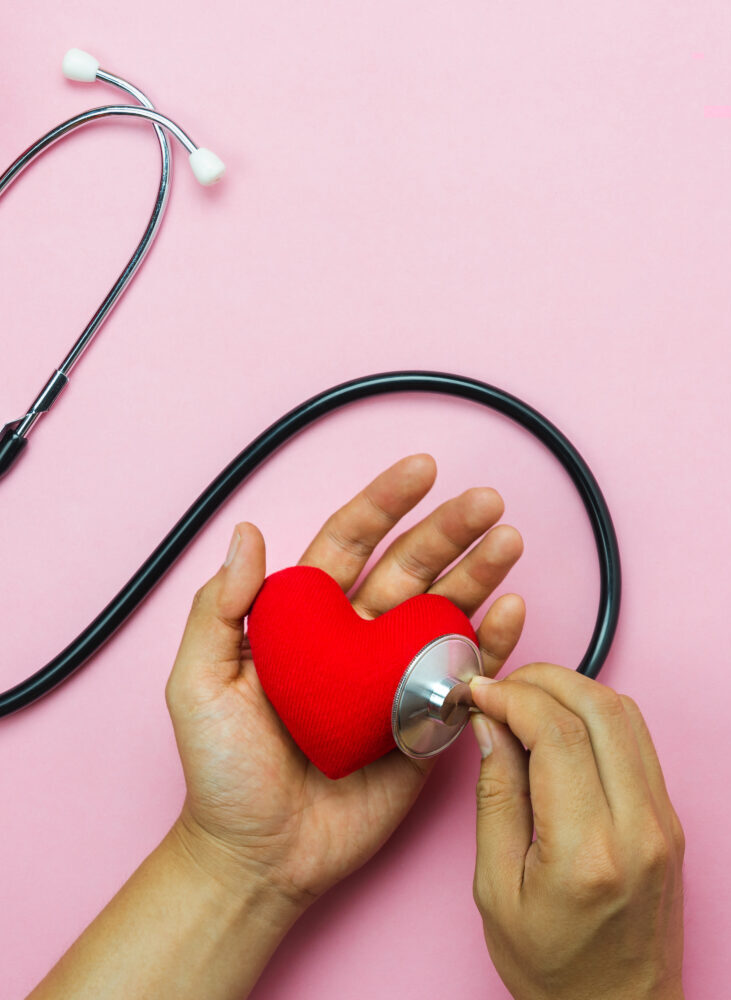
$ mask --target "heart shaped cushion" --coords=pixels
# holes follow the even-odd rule
[[[320,568],[301,566],[282,570],[267,577],[251,609],[248,620],[248,634],[256,669],[265,693],[300,749],[328,778],[340,778],[384,755],[395,746],[391,725],[392,704],[398,684],[409,663],[423,647],[441,635],[456,633],[478,642],[468,617],[444,596],[425,594],[410,599],[372,621],[363,620],[353,609],[338,583]]]

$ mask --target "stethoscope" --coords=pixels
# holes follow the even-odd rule
[[[96,653],[147,596],[219,507],[271,454],[301,430],[334,410],[366,397],[401,392],[428,392],[468,399],[506,415],[536,436],[559,460],[575,484],[591,522],[599,558],[600,580],[599,604],[593,634],[577,670],[595,678],[609,653],[617,625],[620,605],[621,577],[617,539],[607,505],[592,472],[569,440],[540,413],[516,397],[483,382],[454,374],[416,370],[379,373],[342,383],[313,396],[281,417],[241,451],[201,494],[122,589],[99,614],[67,647],[37,672],[0,695],[0,717],[26,707],[58,685]],[[166,207],[172,167],[168,132],[186,148],[194,175],[204,186],[217,182],[225,171],[222,161],[209,150],[197,146],[175,122],[156,111],[151,101],[134,85],[101,69],[97,60],[76,48],[65,55],[62,69],[67,78],[81,82],[103,81],[129,94],[139,105],[109,105],[88,110],[58,125],[33,144],[0,176],[0,196],[31,162],[55,143],[82,126],[109,118],[146,120],[153,125],[161,150],[161,175],[154,206],[145,230],[130,260],[61,364],[52,374],[24,416],[5,425],[0,435],[0,477],[6,474],[27,446],[29,433],[67,385],[71,371],[134,276],[157,233]]]

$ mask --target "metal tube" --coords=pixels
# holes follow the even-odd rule
[[[187,149],[196,148],[188,136],[174,123],[155,112],[153,104],[142,91],[127,81],[100,69],[97,73],[97,78],[124,91],[143,105],[140,109],[128,106],[114,106],[92,109],[62,123],[31,146],[0,177],[0,195],[34,159],[56,142],[68,135],[78,127],[114,114],[145,118],[152,122],[160,146],[161,160],[160,182],[151,214],[141,239],[123,270],[51,379],[66,382],[69,374],[135,274],[156,235],[167,204],[172,165],[169,142],[165,129],[169,129]],[[57,396],[49,400],[46,385],[24,416],[16,422],[15,433],[24,438],[39,418],[50,406]]]
[[[52,145],[76,128],[110,117],[125,117],[146,119],[163,127],[175,137],[191,153],[197,149],[196,145],[183,129],[169,118],[150,108],[127,105],[108,105],[87,110],[61,123],[43,136],[16,159],[0,177],[0,195],[8,187],[36,156],[44,152]]]

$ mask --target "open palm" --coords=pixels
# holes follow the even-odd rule
[[[181,820],[190,835],[236,860],[247,874],[259,873],[299,903],[308,903],[371,857],[403,819],[424,784],[434,761],[411,759],[396,750],[344,778],[332,781],[320,772],[297,747],[268,700],[259,681],[244,630],[244,618],[265,576],[264,540],[254,525],[238,524],[226,565],[197,593],[166,693],[186,779],[187,797]],[[429,592],[445,595],[470,617],[499,584],[523,551],[519,533],[508,525],[494,526],[503,513],[503,501],[493,489],[476,487],[446,502],[393,542],[350,597],[353,607],[363,618],[372,619],[414,595]],[[321,567],[348,592],[353,588],[372,551],[394,525],[425,496],[435,480],[436,466],[430,455],[415,455],[397,462],[330,517],[304,553],[299,563]],[[523,601],[515,595],[505,595],[492,605],[477,630],[486,674],[495,675],[518,641],[524,618]]]

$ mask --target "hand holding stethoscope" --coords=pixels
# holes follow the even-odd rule
[[[243,620],[265,576],[264,540],[253,524],[238,524],[223,565],[196,596],[166,693],[187,784],[186,804],[170,832],[29,1000],[52,1000],[89,993],[114,1000],[143,994],[178,1000],[219,999],[247,996],[277,946],[314,901],[368,860],[397,827],[423,787],[435,759],[412,760],[396,750],[336,782],[324,777],[298,749],[264,695],[246,642]],[[515,1000],[571,1000],[578,996],[682,1000],[682,906],[680,883],[682,832],[668,797],[652,743],[637,707],[575,671],[547,663],[521,667],[498,683],[474,679],[471,692],[480,712],[472,720],[483,760],[477,786],[477,850],[473,890],[492,960]],[[473,490],[447,501],[390,545],[352,597],[356,608],[387,611],[419,590],[436,589],[426,577],[419,581],[403,567],[418,564],[437,576],[457,554],[445,543],[444,526],[458,527],[461,554],[436,586],[466,612],[474,612],[520,556],[522,543],[515,529],[494,525],[502,506],[493,490]],[[346,590],[359,576],[372,545],[429,490],[435,466],[426,455],[398,461],[331,517],[301,558],[333,574]],[[495,600],[478,628],[486,674],[496,675],[518,641],[524,617],[523,601],[514,594]],[[447,880],[454,890],[449,897],[469,907],[472,858],[455,857],[455,841],[445,836],[441,861],[421,873],[423,899],[428,900],[433,882]],[[417,983],[423,976],[420,949],[404,949],[401,963]],[[421,938],[422,949],[442,950],[443,963],[453,961],[437,929]],[[446,915],[425,916],[425,927],[441,928]],[[391,912],[383,920],[391,932],[396,919]],[[395,995],[386,978],[382,995]]]

